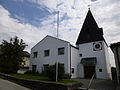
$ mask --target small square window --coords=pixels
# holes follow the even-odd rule
[[[102,72],[102,69],[99,69],[99,72]]]
[[[64,47],[62,48],[58,48],[58,55],[64,55]]]
[[[82,54],[79,54],[80,57],[82,57]]]
[[[49,56],[49,50],[44,50],[44,56]]]
[[[36,58],[37,58],[38,54],[38,52],[33,52],[33,57]]]

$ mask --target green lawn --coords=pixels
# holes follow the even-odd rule
[[[49,78],[47,77],[34,75],[21,74],[10,74],[8,75],[14,76],[18,78],[28,79],[33,80],[38,80],[49,81]]]
[[[52,82],[54,81],[49,81],[51,80],[47,77],[43,76],[32,75],[22,74],[9,74],[9,75],[19,78],[28,79],[32,80],[36,80],[47,81]],[[60,83],[65,83],[63,84],[67,83],[65,84],[70,83],[75,83],[76,81],[66,79],[62,79],[64,80],[57,82]]]
[[[0,79],[5,79],[5,77],[4,76],[0,76]]]

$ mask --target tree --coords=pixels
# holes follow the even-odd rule
[[[2,44],[0,46],[0,72],[7,73],[16,73],[20,66],[24,56],[24,52],[23,51],[27,45],[23,42],[23,39],[19,39],[17,36],[13,38],[11,38],[9,42],[5,40],[3,40]]]

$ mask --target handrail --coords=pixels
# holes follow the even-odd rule
[[[88,90],[90,87],[95,75],[94,76],[94,73],[92,77],[86,90]]]

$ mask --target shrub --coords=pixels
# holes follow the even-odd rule
[[[47,71],[47,76],[53,81],[57,80],[56,79],[56,65],[57,64],[48,66]],[[64,72],[65,74],[64,68],[64,64],[62,64],[58,63],[58,81],[62,80],[64,77]]]
[[[71,77],[71,75],[69,74],[65,74],[64,77],[64,79],[70,79]]]
[[[26,71],[28,72],[25,72],[25,74],[35,75],[39,75],[39,72],[30,71]]]

